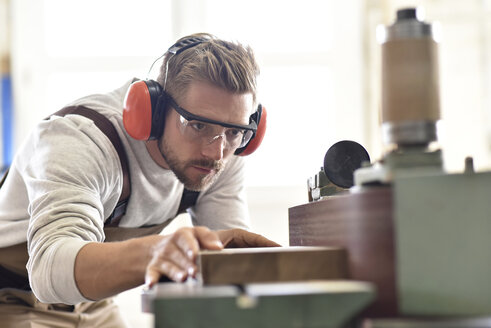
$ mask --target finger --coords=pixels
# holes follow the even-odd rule
[[[187,277],[187,273],[181,267],[170,261],[163,261],[153,260],[147,267],[145,275],[145,285],[150,288],[157,283],[162,275],[168,276],[168,278],[177,282],[183,282]]]
[[[189,276],[195,276],[197,272],[197,268],[195,264],[195,259],[200,247],[200,242],[198,238],[206,239],[203,235],[207,235],[206,231],[200,231],[196,233],[194,228],[181,228],[173,234],[165,237],[162,242],[154,247],[151,260],[147,267],[145,275],[145,284],[150,287],[157,283],[162,275],[164,275],[173,280],[179,282],[183,281]]]
[[[198,253],[200,249],[211,249],[216,250],[223,249],[223,246],[217,234],[205,227],[196,227],[192,228],[183,229],[176,237],[176,242],[185,254],[194,262]]]
[[[181,265],[186,271],[188,276],[195,277],[198,271],[196,263],[196,259],[200,248],[209,249],[222,249],[223,246],[215,233],[211,232],[208,228],[202,227],[195,227],[193,228],[182,228],[175,232],[171,240],[181,252],[183,258],[177,258],[175,254],[172,258],[175,262]]]
[[[227,241],[223,243],[228,247],[280,247],[281,245],[273,241],[268,239],[261,235],[254,233],[241,229],[233,229],[229,230],[223,230],[219,232],[222,238]]]
[[[161,275],[165,275],[169,278],[176,281],[181,281],[185,279],[188,274],[194,276],[197,270],[193,260],[189,259],[188,257],[178,244],[178,240],[183,239],[182,235],[186,235],[186,231],[182,231],[164,237],[162,241],[153,248],[152,257],[147,267],[148,275],[147,285],[151,286],[159,279]],[[191,233],[191,242],[195,241]]]
[[[196,237],[199,242],[201,249],[218,250],[223,249],[224,247],[217,233],[205,227],[195,227],[194,232]]]
[[[244,234],[242,239],[247,246],[248,247],[281,247],[281,245],[261,235],[253,233],[247,232],[247,234]]]
[[[161,274],[155,270],[147,269],[145,276],[145,285],[147,288],[151,288],[157,283],[160,278]]]
[[[196,255],[199,251],[200,247],[200,244],[195,234],[194,229],[196,228],[181,228],[175,232],[173,237],[173,241],[181,251],[184,255],[187,260],[194,262]]]
[[[183,246],[178,244],[185,242],[182,240],[187,240],[187,242],[195,243],[196,242],[192,234],[189,240],[186,233],[180,232],[182,233],[175,234],[170,237],[168,241],[163,248],[156,249],[158,259],[162,262],[171,262],[182,271],[189,275],[194,276],[197,270],[194,259],[189,257],[186,253],[186,250],[183,250]],[[184,248],[192,246],[188,245]]]

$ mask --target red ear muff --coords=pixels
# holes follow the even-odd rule
[[[260,145],[264,137],[266,131],[267,119],[267,113],[266,108],[260,105],[258,110],[257,117],[257,122],[256,122],[258,126],[255,135],[249,142],[246,146],[243,147],[236,150],[235,154],[241,156],[245,156],[253,153]]]
[[[123,108],[123,122],[125,129],[132,138],[139,140],[147,140],[158,139],[163,132],[165,108],[165,94],[158,82],[151,80],[133,82],[129,88],[125,97]]]
[[[163,89],[158,82],[151,80],[139,81],[132,83],[128,90],[124,101],[123,116],[123,124],[128,134],[135,139],[140,140],[153,140],[161,137],[165,123],[165,113],[168,96],[164,90],[167,79],[167,69],[166,69]],[[193,37],[179,41],[171,46],[166,53],[157,59],[152,65],[150,69],[151,70],[156,61],[167,54],[176,55],[185,50],[198,45],[210,39],[207,37]],[[169,59],[166,60],[168,65]]]

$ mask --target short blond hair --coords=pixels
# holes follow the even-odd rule
[[[256,103],[257,81],[259,70],[253,51],[249,46],[245,46],[239,43],[221,40],[210,34],[204,33],[197,33],[178,39],[177,43],[189,38],[198,37],[207,39],[206,41],[195,46],[182,51],[176,55],[168,53],[165,57],[157,80],[163,88],[165,83],[165,91],[177,100],[181,99],[192,81],[207,82],[224,89],[233,93],[243,94],[248,93],[252,94],[254,103]],[[165,71],[167,66],[168,72]]]

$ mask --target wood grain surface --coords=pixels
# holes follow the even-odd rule
[[[198,258],[199,272],[199,278],[205,285],[230,284],[236,284],[240,285],[248,283],[317,280],[344,279],[348,278],[346,250],[336,247],[271,247],[267,248],[248,248],[226,249],[219,251],[201,251]]]

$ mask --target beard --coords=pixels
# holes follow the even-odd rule
[[[186,161],[180,160],[175,152],[171,148],[167,142],[162,138],[159,143],[159,148],[161,153],[169,167],[180,182],[184,185],[186,189],[193,191],[200,191],[207,186],[213,183],[217,178],[225,166],[224,160],[213,161],[215,160],[201,159],[193,159]],[[207,174],[200,174],[194,178],[186,174],[186,170],[192,166],[197,166],[215,171]]]

